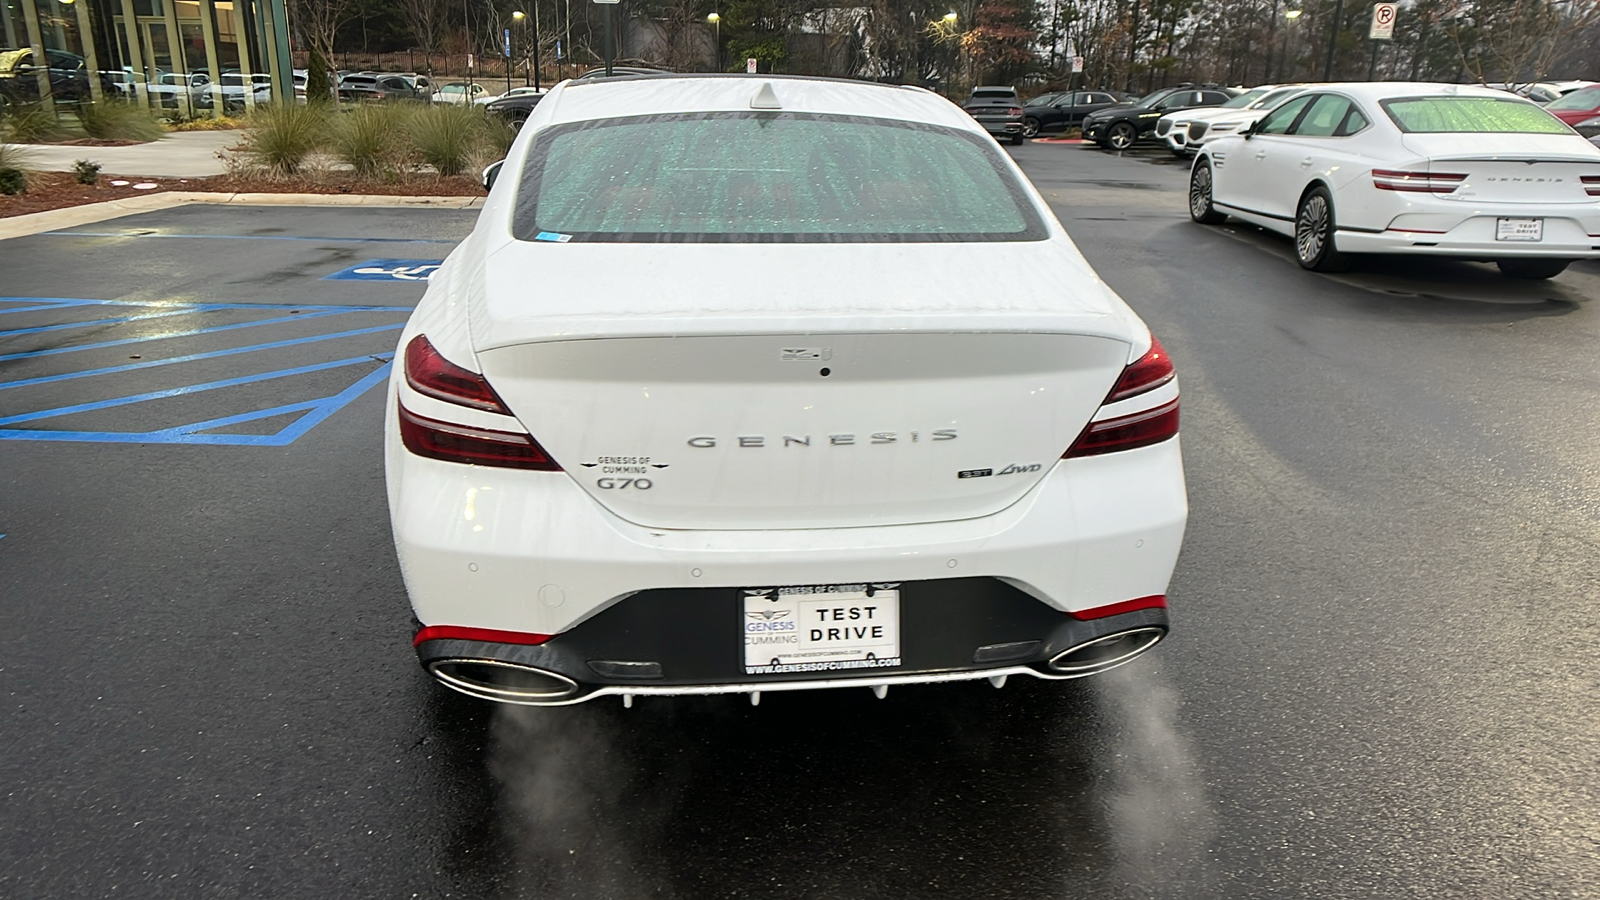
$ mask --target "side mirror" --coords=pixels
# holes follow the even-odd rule
[[[486,192],[491,191],[505,162],[504,159],[491,164],[482,171],[482,182]]]
[[[1251,123],[1242,131],[1241,135],[1245,140],[1249,140],[1257,131],[1262,119],[1258,119]]]

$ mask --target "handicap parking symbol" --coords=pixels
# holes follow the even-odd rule
[[[325,276],[322,280],[389,281],[428,281],[441,264],[442,260],[393,259],[373,259]]]

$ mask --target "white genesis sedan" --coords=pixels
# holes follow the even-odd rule
[[[1020,170],[966,112],[924,89],[801,78],[728,76],[647,76],[560,84],[535,109],[498,172],[474,230],[437,271],[401,338],[388,398],[386,468],[394,539],[418,627],[413,644],[423,666],[447,686],[478,698],[557,706],[598,697],[762,692],[952,681],[1083,677],[1132,660],[1167,634],[1166,593],[1187,518],[1173,365],[1143,323],[1093,272]],[[1050,292],[1009,290],[997,274],[1044,266],[1062,274]]]
[[[1209,141],[1196,157],[1190,177],[1189,208],[1194,221],[1214,225],[1230,215],[1293,237],[1297,260],[1306,269],[1332,271],[1346,268],[1353,253],[1422,254],[1495,261],[1506,276],[1539,279],[1558,275],[1575,259],[1600,257],[1600,150],[1540,106],[1500,91],[1461,85],[1394,83],[1322,85],[1284,103],[1241,135]]]

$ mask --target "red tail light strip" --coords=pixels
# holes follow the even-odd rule
[[[1153,409],[1115,418],[1091,422],[1063,458],[1071,458],[1088,456],[1134,449],[1159,443],[1177,435],[1179,423],[1179,401],[1175,399]]]
[[[1093,620],[1126,613],[1155,608],[1166,609],[1168,605],[1165,595],[1153,595],[1108,605],[1075,611],[1069,611],[1069,615],[1081,621]]]
[[[1171,381],[1175,376],[1175,369],[1159,340],[1152,336],[1150,349],[1143,357],[1126,367],[1103,404],[1117,402],[1155,389]]]
[[[446,639],[466,640],[525,645],[540,645],[551,639],[553,635],[447,625],[435,625],[422,627],[414,636],[413,647],[417,646],[426,641]]]
[[[402,440],[407,449],[419,456],[453,462],[545,471],[561,471],[561,467],[547,454],[529,434],[499,431],[441,421],[418,415],[401,404],[397,407]]]
[[[483,376],[455,364],[444,358],[424,335],[419,335],[407,345],[405,353],[405,372],[408,384],[419,393],[447,402],[508,416],[511,414]]]
[[[1376,189],[1403,192],[1423,192],[1439,194],[1448,194],[1459,188],[1468,176],[1464,174],[1457,174],[1415,171],[1380,170],[1375,168],[1371,173]]]
[[[1580,177],[1586,193],[1590,196],[1600,196],[1600,175],[1586,175]]]

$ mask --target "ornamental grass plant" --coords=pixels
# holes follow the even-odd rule
[[[31,169],[27,152],[19,148],[0,143],[0,194],[15,195],[25,193],[28,188],[28,177]]]
[[[149,142],[162,138],[164,131],[158,122],[147,112],[138,106],[115,100],[105,100],[98,103],[83,103],[77,110],[79,121],[84,131],[89,137],[102,140],[133,141]]]
[[[250,117],[240,150],[246,164],[278,177],[288,177],[300,174],[310,155],[322,147],[327,140],[329,127],[327,108],[320,104],[305,105],[290,104],[265,106]]]
[[[328,132],[328,149],[340,160],[349,165],[359,177],[374,178],[398,173],[407,168],[413,155],[413,148],[406,140],[410,122],[417,116],[426,112],[398,103],[363,103],[335,114]]]
[[[420,110],[411,122],[410,136],[420,161],[432,167],[440,176],[453,176],[463,174],[482,154],[480,149],[489,139],[489,123],[482,112],[474,107],[449,104],[431,104],[429,108]]]

